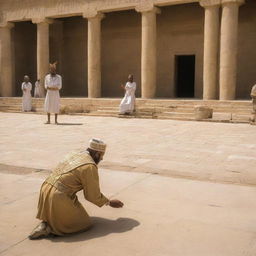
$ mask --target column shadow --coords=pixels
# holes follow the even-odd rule
[[[129,218],[119,218],[115,220],[112,220],[99,217],[91,217],[91,222],[92,220],[93,225],[89,230],[85,232],[81,232],[68,235],[61,237],[55,236],[57,237],[53,237],[47,238],[53,242],[76,242],[90,240],[92,239],[101,237],[106,236],[112,233],[120,233],[127,232],[140,225],[140,224],[141,223],[136,220]]]

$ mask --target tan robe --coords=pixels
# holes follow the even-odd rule
[[[46,221],[51,228],[53,234],[60,235],[82,231],[87,229],[91,225],[89,216],[86,211],[78,200],[76,193],[83,189],[84,197],[89,201],[100,207],[107,203],[108,199],[100,192],[98,171],[97,166],[93,160],[87,152],[83,151],[78,153],[72,154],[69,156],[61,163],[57,167],[42,185],[39,198],[37,218],[43,221]]]

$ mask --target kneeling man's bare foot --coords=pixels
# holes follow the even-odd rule
[[[50,228],[46,222],[41,222],[32,232],[28,237],[30,240],[33,240],[41,238],[46,237],[51,234],[51,230]]]

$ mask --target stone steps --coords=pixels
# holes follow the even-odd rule
[[[194,120],[194,106],[201,105],[208,106],[213,109],[213,119],[207,119],[207,121],[220,122],[226,121],[229,122],[248,122],[251,114],[252,105],[250,101],[222,101],[214,100],[210,101],[194,100],[182,100],[173,99],[175,100],[159,99],[136,99],[135,113],[132,115],[119,115],[119,106],[121,99],[111,99],[99,98],[95,99],[81,98],[61,98],[61,113],[64,114],[80,115],[95,116],[105,116],[125,118],[155,118],[162,119],[185,120]],[[18,113],[22,112],[21,108],[22,98],[0,98],[0,111],[5,112],[13,112]],[[33,111],[30,113],[36,113],[40,114],[44,113],[44,99],[36,99],[32,98]]]

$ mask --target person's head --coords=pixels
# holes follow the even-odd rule
[[[87,148],[88,151],[95,162],[97,164],[102,160],[106,150],[106,145],[102,140],[93,138],[93,139],[90,140],[89,144],[89,148]]]
[[[24,82],[28,83],[30,80],[29,76],[27,75],[25,75],[24,78]]]
[[[57,67],[56,66],[57,62],[56,62],[52,64],[50,64],[49,69],[50,74],[53,76],[57,75],[56,74],[56,69]]]
[[[37,82],[40,82],[40,79],[37,79]]]
[[[131,74],[128,75],[128,80],[129,82],[133,82],[133,75]]]

